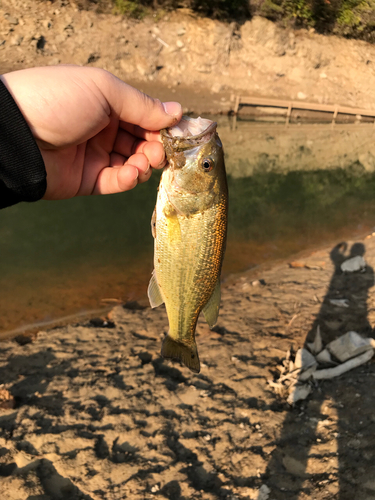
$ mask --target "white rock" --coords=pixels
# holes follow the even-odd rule
[[[365,268],[366,267],[366,263],[363,257],[361,256],[356,256],[351,258],[344,261],[341,265],[341,270],[344,272],[354,272],[359,271]]]
[[[184,46],[184,42],[183,44],[182,40],[177,40],[176,42],[176,46],[179,48],[183,48]]]
[[[359,334],[353,331],[350,331],[331,342],[327,346],[327,348],[331,354],[333,354],[339,361],[344,362],[372,348],[371,345],[371,339],[361,337]]]
[[[297,351],[294,363],[295,368],[301,368],[302,370],[306,370],[311,367],[317,364],[314,356],[306,349],[302,348]]]
[[[302,92],[298,92],[297,97],[298,99],[303,100],[307,98],[307,95]]]
[[[335,306],[347,308],[349,307],[349,303],[348,299],[330,299],[329,302],[333,305],[337,305]]]
[[[269,495],[271,491],[269,487],[266,486],[268,485],[263,484],[259,490],[258,493],[257,500],[268,500],[269,496]]]
[[[311,386],[307,384],[302,384],[304,385],[296,385],[291,388],[290,393],[287,399],[287,402],[291,405],[297,402],[298,401],[306,399],[309,394],[310,394],[311,390]]]
[[[314,341],[311,343],[307,343],[308,346],[312,354],[315,355],[321,351],[323,347],[321,335],[320,330],[320,325],[318,325],[317,328],[317,330]]]
[[[327,349],[325,349],[320,352],[320,353],[316,355],[316,360],[320,363],[324,364],[328,363],[332,363],[332,359],[330,353]]]
[[[327,78],[327,74],[323,72],[324,73],[320,73],[319,77],[323,79]]]

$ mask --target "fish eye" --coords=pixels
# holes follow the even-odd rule
[[[210,158],[203,158],[201,161],[201,165],[202,169],[206,172],[210,172],[214,167],[214,161]]]

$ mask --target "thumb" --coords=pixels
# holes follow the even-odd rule
[[[136,125],[146,130],[156,131],[166,127],[170,127],[179,122],[182,116],[182,106],[177,102],[168,102],[162,103],[159,99],[155,99],[125,83],[108,72],[104,88],[104,95],[112,111],[122,121]]]

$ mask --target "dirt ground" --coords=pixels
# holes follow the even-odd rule
[[[11,395],[8,408],[0,412],[0,473],[3,497],[10,500],[101,499],[105,500],[166,498],[171,499],[262,499],[371,500],[375,498],[375,418],[372,386],[375,374],[374,361],[336,379],[319,382],[308,399],[291,407],[271,390],[267,382],[291,345],[296,348],[312,337],[319,324],[325,343],[350,329],[371,337],[375,316],[375,296],[370,293],[374,284],[375,238],[363,240],[368,265],[365,273],[342,274],[338,266],[349,255],[363,250],[361,244],[322,250],[297,259],[303,267],[292,268],[286,263],[232,277],[224,284],[219,322],[212,332],[201,319],[196,333],[203,370],[197,376],[178,364],[164,361],[159,356],[161,340],[168,328],[164,307],[156,309],[118,306],[113,309],[106,325],[99,321],[62,327],[39,333],[33,342],[24,344],[24,339],[3,342],[0,355],[0,378]],[[347,298],[351,306],[344,308],[329,303],[332,298]]]
[[[323,103],[341,104],[372,109],[375,98],[375,47],[365,42],[344,39],[333,36],[326,37],[307,30],[284,30],[263,18],[257,16],[241,25],[224,23],[202,18],[185,9],[170,13],[158,13],[140,22],[118,16],[79,10],[72,0],[3,0],[0,4],[0,73],[20,68],[38,65],[75,64],[102,67],[151,94],[162,99],[176,98],[182,102],[185,112],[208,113],[228,112],[233,106],[231,94],[246,94]]]

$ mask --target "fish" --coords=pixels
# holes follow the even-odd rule
[[[196,324],[202,311],[207,322],[211,328],[216,324],[221,300],[220,277],[226,242],[228,211],[228,192],[223,147],[216,130],[217,123],[200,117],[195,119],[184,116],[176,126],[160,131],[165,151],[167,162],[160,179],[156,204],[152,217],[151,226],[154,239],[154,268],[148,288],[148,297],[152,308],[165,304],[169,323],[169,332],[164,338],[161,349],[161,356],[165,358],[179,360],[193,372],[200,373],[200,362],[195,337]]]

